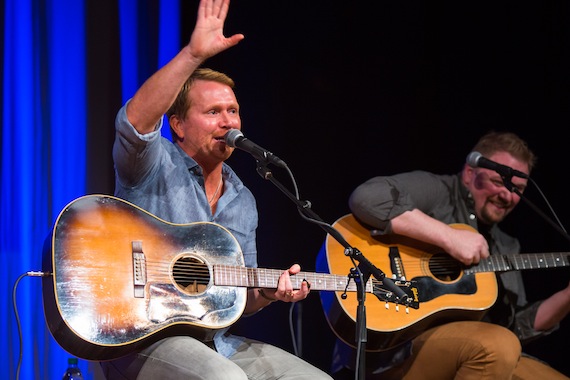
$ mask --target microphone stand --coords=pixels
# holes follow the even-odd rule
[[[400,299],[408,298],[404,291],[397,287],[380,269],[375,266],[357,249],[351,246],[339,232],[331,226],[323,221],[312,209],[309,201],[302,201],[297,198],[276,179],[266,165],[258,160],[257,163],[257,172],[263,178],[271,182],[291,200],[295,203],[297,207],[306,217],[318,221],[319,226],[323,229],[345,248],[344,254],[359,262],[358,266],[351,269],[348,277],[348,281],[353,278],[357,288],[357,298],[358,302],[357,311],[356,331],[357,351],[357,373],[356,378],[360,380],[365,380],[365,358],[367,338],[365,297],[366,293],[366,283],[371,275],[381,282]]]
[[[570,237],[567,232],[563,230],[560,226],[555,223],[541,210],[518,190],[512,183],[512,175],[507,176],[502,176],[503,182],[506,188],[510,191],[516,194],[540,216],[558,232],[565,238],[570,241]]]

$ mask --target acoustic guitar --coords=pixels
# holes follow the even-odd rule
[[[242,252],[236,239],[227,229],[215,223],[201,222],[186,224],[171,224],[126,201],[108,195],[88,195],[77,199],[68,204],[59,215],[44,246],[43,271],[52,274],[43,278],[42,291],[45,315],[50,332],[61,347],[75,356],[89,360],[109,360],[121,357],[165,337],[176,335],[188,335],[204,341],[210,341],[216,332],[234,323],[244,311],[248,287],[275,288],[282,270],[245,267]],[[321,273],[301,272],[291,277],[294,288],[299,289],[303,280],[309,281],[312,290],[356,292],[357,287],[344,276]],[[384,289],[382,281],[370,281],[364,290],[385,303],[400,302],[391,291]],[[410,281],[397,281],[396,285],[411,299],[418,296]],[[416,301],[406,306],[417,307]]]
[[[368,351],[385,351],[411,339],[433,326],[456,320],[480,320],[488,309],[495,303],[498,293],[498,287],[495,272],[519,270],[564,267],[569,265],[569,252],[498,255],[493,255],[473,266],[466,267],[439,248],[397,235],[371,236],[370,230],[358,222],[351,213],[337,220],[332,226],[343,235],[351,246],[359,249],[366,258],[389,276],[402,280],[412,281],[418,289],[419,295],[417,300],[422,307],[403,313],[394,313],[386,309],[384,303],[372,298],[366,300],[367,317]],[[319,293],[327,321],[335,334],[346,343],[355,347],[355,327],[358,302],[354,294],[337,293]],[[316,269],[323,272],[345,273],[353,265],[345,256],[344,247],[328,234],[318,255]],[[453,224],[454,228],[475,230],[466,224]]]

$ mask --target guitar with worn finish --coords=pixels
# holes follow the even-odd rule
[[[241,249],[235,237],[225,228],[215,223],[201,222],[186,224],[169,223],[126,201],[108,195],[89,195],[77,199],[67,205],[58,217],[44,248],[43,270],[52,275],[43,278],[42,288],[45,316],[50,331],[60,346],[73,355],[87,360],[110,360],[123,356],[165,337],[176,335],[189,335],[204,341],[211,340],[216,331],[231,325],[242,315],[246,304],[247,288],[275,288],[282,270],[245,267]],[[347,276],[302,272],[290,277],[295,289],[299,289],[303,280],[309,281],[312,290],[343,291],[357,291],[354,283],[347,284]],[[382,281],[369,281],[365,290],[384,302],[398,302],[393,293],[384,289]],[[411,298],[418,293],[409,281],[397,281],[397,285]],[[417,303],[411,302],[408,306],[418,307]]]

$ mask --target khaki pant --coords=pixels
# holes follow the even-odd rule
[[[497,325],[481,322],[464,321],[450,323],[430,329],[420,335],[414,340],[412,356],[403,365],[378,375],[368,375],[366,379],[399,380],[450,380],[513,379],[552,380],[569,378],[543,363],[532,358],[521,356],[521,347],[518,338],[509,330]],[[372,358],[367,358],[367,367],[370,367]]]

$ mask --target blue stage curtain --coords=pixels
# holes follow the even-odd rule
[[[86,27],[89,16],[85,10],[89,0],[4,0],[2,12],[2,56],[1,60],[2,80],[1,110],[2,120],[0,139],[1,148],[0,245],[0,325],[4,331],[0,340],[0,357],[4,358],[0,373],[1,379],[16,379],[20,348],[24,351],[19,379],[60,379],[71,355],[59,347],[48,330],[43,312],[41,278],[23,275],[42,268],[42,245],[58,215],[67,203],[90,192],[86,186],[89,164],[87,135],[89,114],[101,106],[88,99],[87,70],[98,70],[86,61],[89,48]],[[121,42],[121,82],[113,89],[128,99],[147,76],[179,50],[179,0],[122,0],[117,3],[120,35],[114,37]],[[20,340],[12,299],[13,287],[20,277],[16,297],[22,332]],[[88,362],[79,360],[86,379],[94,378]],[[155,34],[156,44],[141,50],[139,46],[148,46],[148,34]],[[111,122],[108,126],[97,125],[92,128],[114,128]],[[110,152],[110,147],[106,146],[101,151]],[[154,49],[155,54],[148,54],[148,49]],[[115,113],[120,105],[109,111]],[[99,141],[94,144],[109,143]]]

